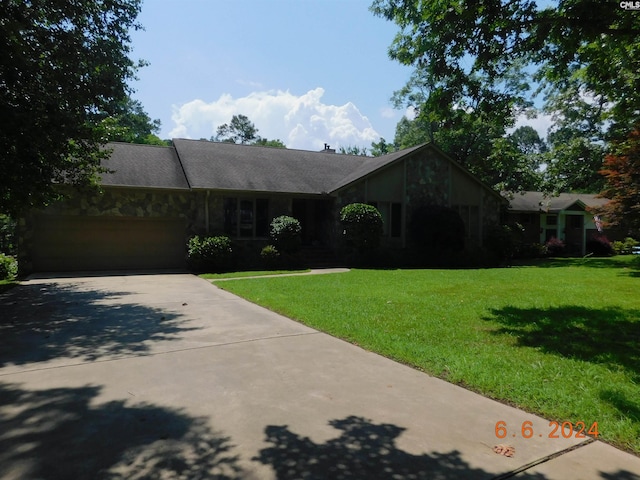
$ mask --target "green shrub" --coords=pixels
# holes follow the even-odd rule
[[[439,254],[444,251],[459,252],[463,250],[465,246],[465,226],[463,221],[457,211],[447,207],[438,205],[424,205],[416,208],[412,213],[409,231],[412,239],[418,247],[426,248],[428,254]]]
[[[226,236],[211,236],[207,237],[201,236],[195,236],[190,239],[188,243],[188,262],[191,268],[197,271],[217,272],[226,270],[231,267],[232,254],[233,252],[230,238]]]
[[[280,216],[273,219],[270,225],[270,237],[279,251],[286,253],[294,253],[300,248],[301,242],[301,226],[298,220],[289,216]]]
[[[376,208],[370,205],[361,203],[353,203],[343,207],[340,212],[340,221],[344,228],[343,232],[348,245],[355,247],[358,251],[362,252],[373,249],[379,246],[381,237],[383,230],[383,223],[381,214]]]
[[[633,247],[640,245],[640,242],[630,237],[626,237],[623,241],[614,241],[612,244],[613,252],[617,255],[627,255],[633,253]]]
[[[16,254],[16,222],[10,217],[4,214],[0,214],[0,253],[11,254]]]
[[[17,274],[18,270],[18,265],[16,260],[14,257],[0,253],[0,280],[9,280],[14,279]]]
[[[260,253],[260,256],[264,264],[269,268],[275,267],[278,263],[280,258],[280,253],[274,245],[268,245],[263,247]]]
[[[514,228],[508,225],[502,224],[504,225],[491,225],[486,228],[484,236],[484,246],[496,262],[503,262],[511,259],[517,251],[518,246],[514,236]]]

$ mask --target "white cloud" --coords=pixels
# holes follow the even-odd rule
[[[255,92],[237,99],[226,93],[216,100],[209,103],[196,99],[179,106],[174,106],[172,118],[174,126],[168,135],[172,137],[195,138],[208,138],[214,135],[218,126],[229,121],[233,115],[242,114],[247,116],[258,128],[260,136],[269,139],[280,139],[290,148],[313,150],[321,150],[326,142],[335,148],[352,145],[367,147],[380,137],[371,124],[368,118],[362,114],[354,104],[349,102],[341,106],[324,104],[322,100],[324,89],[319,87],[297,97],[288,91],[267,91]]]

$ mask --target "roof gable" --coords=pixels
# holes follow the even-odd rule
[[[557,196],[548,195],[542,192],[533,192],[529,191],[515,194],[509,203],[509,210],[516,212],[540,212],[555,213],[566,210],[585,210],[588,208],[599,207],[607,203],[609,200],[605,198],[600,198],[594,194],[584,194],[562,193]]]

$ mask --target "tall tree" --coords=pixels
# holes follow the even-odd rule
[[[636,238],[640,238],[640,125],[630,133],[626,141],[616,144],[615,152],[606,156],[602,173],[605,177],[606,185],[601,195],[612,200],[603,208],[609,222],[627,231],[628,234]]]
[[[359,156],[367,156],[368,152],[366,147],[360,147],[356,145],[349,145],[345,147],[342,147],[344,146],[339,147],[339,153],[341,154]]]
[[[231,143],[251,144],[259,139],[258,130],[247,116],[240,114],[238,115],[233,115],[229,124],[220,125],[217,129],[215,137],[212,138],[213,141]]]
[[[271,147],[278,148],[286,148],[286,145],[279,139],[269,140],[265,138],[258,138],[254,143],[255,145]]]
[[[385,155],[391,153],[396,150],[394,144],[389,144],[385,139],[381,137],[379,141],[371,143],[371,155],[374,157]]]
[[[375,0],[371,8],[374,13],[395,22],[401,28],[389,50],[390,56],[402,63],[416,67],[416,79],[404,91],[404,98],[416,102],[420,112],[429,125],[435,122],[446,127],[460,110],[480,116],[499,127],[501,117],[506,128],[535,95],[535,90],[528,88],[529,81],[535,81],[544,88],[555,90],[547,107],[554,109],[553,97],[573,92],[574,98],[595,99],[603,108],[600,115],[606,129],[606,140],[619,139],[640,121],[640,15],[624,10],[616,4],[591,0],[561,0],[553,3],[530,0],[516,0],[507,2],[500,0],[425,2],[421,0]],[[576,145],[584,144],[584,132],[573,131],[572,136]],[[476,134],[471,124],[463,127],[467,134]],[[491,138],[494,145],[501,134]]]
[[[106,139],[101,120],[107,115],[116,114],[119,106],[130,92],[127,82],[142,64],[133,62],[128,56],[130,52],[129,30],[140,28],[135,20],[140,10],[140,0],[4,0],[0,5],[0,50],[2,54],[0,70],[0,211],[15,212],[33,206],[43,206],[60,195],[56,185],[62,181],[85,185],[94,183],[100,170],[100,159],[107,155],[101,148]]]
[[[102,120],[102,125],[105,129],[108,140],[112,141],[141,144],[168,145],[165,141],[161,140],[156,134],[160,132],[161,123],[159,119],[152,120],[145,111],[141,103],[137,100],[132,99],[128,97],[121,105],[117,114],[107,117]]]

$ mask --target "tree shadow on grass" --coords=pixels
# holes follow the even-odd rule
[[[545,352],[605,365],[618,369],[623,368],[636,376],[640,376],[640,309],[627,309],[615,307],[597,308],[588,308],[581,306],[564,306],[545,308],[525,308],[507,307],[490,310],[491,315],[484,319],[504,325],[494,332],[515,337],[520,345],[538,348]]]
[[[204,419],[191,417],[180,411],[147,404],[131,404],[122,400],[95,405],[94,400],[100,391],[100,387],[58,388],[42,390],[25,390],[14,384],[0,384],[0,479],[114,479],[183,478],[195,479],[214,478],[222,480],[242,478],[240,467],[229,438],[211,430]]]
[[[622,256],[620,257],[588,257],[531,259],[514,261],[513,266],[526,266],[540,268],[579,267],[585,267],[599,269],[608,269],[615,270],[622,276],[640,277],[640,257],[633,256]]]
[[[350,416],[343,419],[330,421],[329,425],[341,431],[341,435],[322,444],[316,443],[291,431],[287,426],[269,426],[265,427],[266,441],[274,446],[263,449],[254,460],[273,467],[279,480],[310,479],[373,479],[422,479],[439,480],[463,478],[475,479],[494,478],[495,474],[472,466],[465,461],[458,450],[444,453],[433,452],[428,454],[416,455],[403,451],[396,446],[396,438],[406,429],[392,424],[375,424],[370,420],[356,416]],[[543,480],[545,476],[523,472],[518,478],[529,480]]]
[[[83,290],[80,285],[51,283],[21,284],[0,298],[0,367],[35,362],[42,362],[61,357],[73,358],[84,361],[129,354],[142,354],[150,352],[150,343],[175,339],[182,333],[193,329],[182,325],[180,320],[181,314],[130,302],[125,298],[131,293],[103,290]]]

